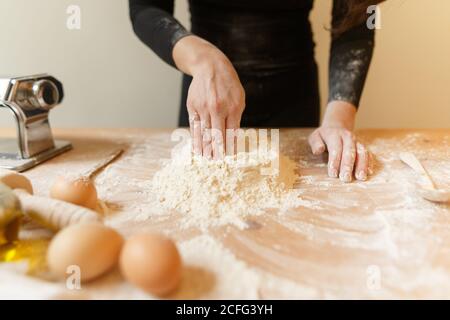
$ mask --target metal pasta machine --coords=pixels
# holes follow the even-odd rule
[[[72,145],[66,141],[54,141],[48,117],[51,109],[60,104],[64,96],[62,83],[55,78],[46,74],[39,75],[8,78],[0,78],[0,106],[9,109],[12,113],[17,125],[17,139],[8,139],[4,138],[0,139],[0,168],[4,168],[21,172],[31,168],[72,148]]]

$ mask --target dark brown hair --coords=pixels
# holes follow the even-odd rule
[[[367,12],[367,8],[372,5],[378,5],[385,0],[348,0],[342,5],[346,8],[337,8],[341,12],[345,12],[339,20],[339,23],[332,28],[333,35],[338,36],[344,32],[360,24],[368,18]]]

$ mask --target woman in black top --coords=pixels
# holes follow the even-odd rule
[[[134,30],[138,37],[166,62],[184,72],[179,126],[191,126],[195,153],[214,158],[220,154],[219,145],[214,143],[214,137],[205,138],[204,129],[214,129],[224,136],[226,130],[242,127],[315,127],[319,125],[320,107],[317,68],[314,56],[314,45],[309,16],[314,0],[189,0],[191,14],[192,30],[188,31],[173,17],[174,0],[129,0],[131,18]],[[329,151],[328,174],[347,182],[352,180],[353,174],[359,180],[365,180],[368,174],[369,156],[363,145],[356,141],[353,131],[354,120],[374,48],[374,30],[366,25],[368,6],[382,1],[371,0],[334,0],[329,75],[329,101],[322,125],[311,134],[309,141],[314,155]]]

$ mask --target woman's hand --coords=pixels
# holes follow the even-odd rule
[[[179,69],[193,77],[189,90],[187,100],[187,107],[189,115],[191,133],[193,140],[194,153],[210,158],[219,158],[225,154],[226,129],[239,129],[242,114],[245,107],[245,93],[236,71],[226,56],[218,49],[208,42],[195,36],[187,36],[179,41],[175,46],[173,52],[174,61]]]
[[[369,172],[370,160],[370,155],[364,145],[357,141],[353,131],[356,108],[352,105],[348,103],[340,101],[333,101],[328,106],[322,125],[310,135],[309,141],[313,154],[318,155],[328,150],[329,155],[328,164],[328,175],[335,178],[339,177],[342,182],[351,182],[354,175],[357,180],[363,181],[366,180]]]

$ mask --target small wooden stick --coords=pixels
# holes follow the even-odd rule
[[[120,150],[117,150],[111,154],[101,162],[96,165],[91,169],[84,174],[83,175],[84,178],[91,179],[103,169],[118,158],[120,156],[121,156],[124,151],[123,149],[118,149]]]

